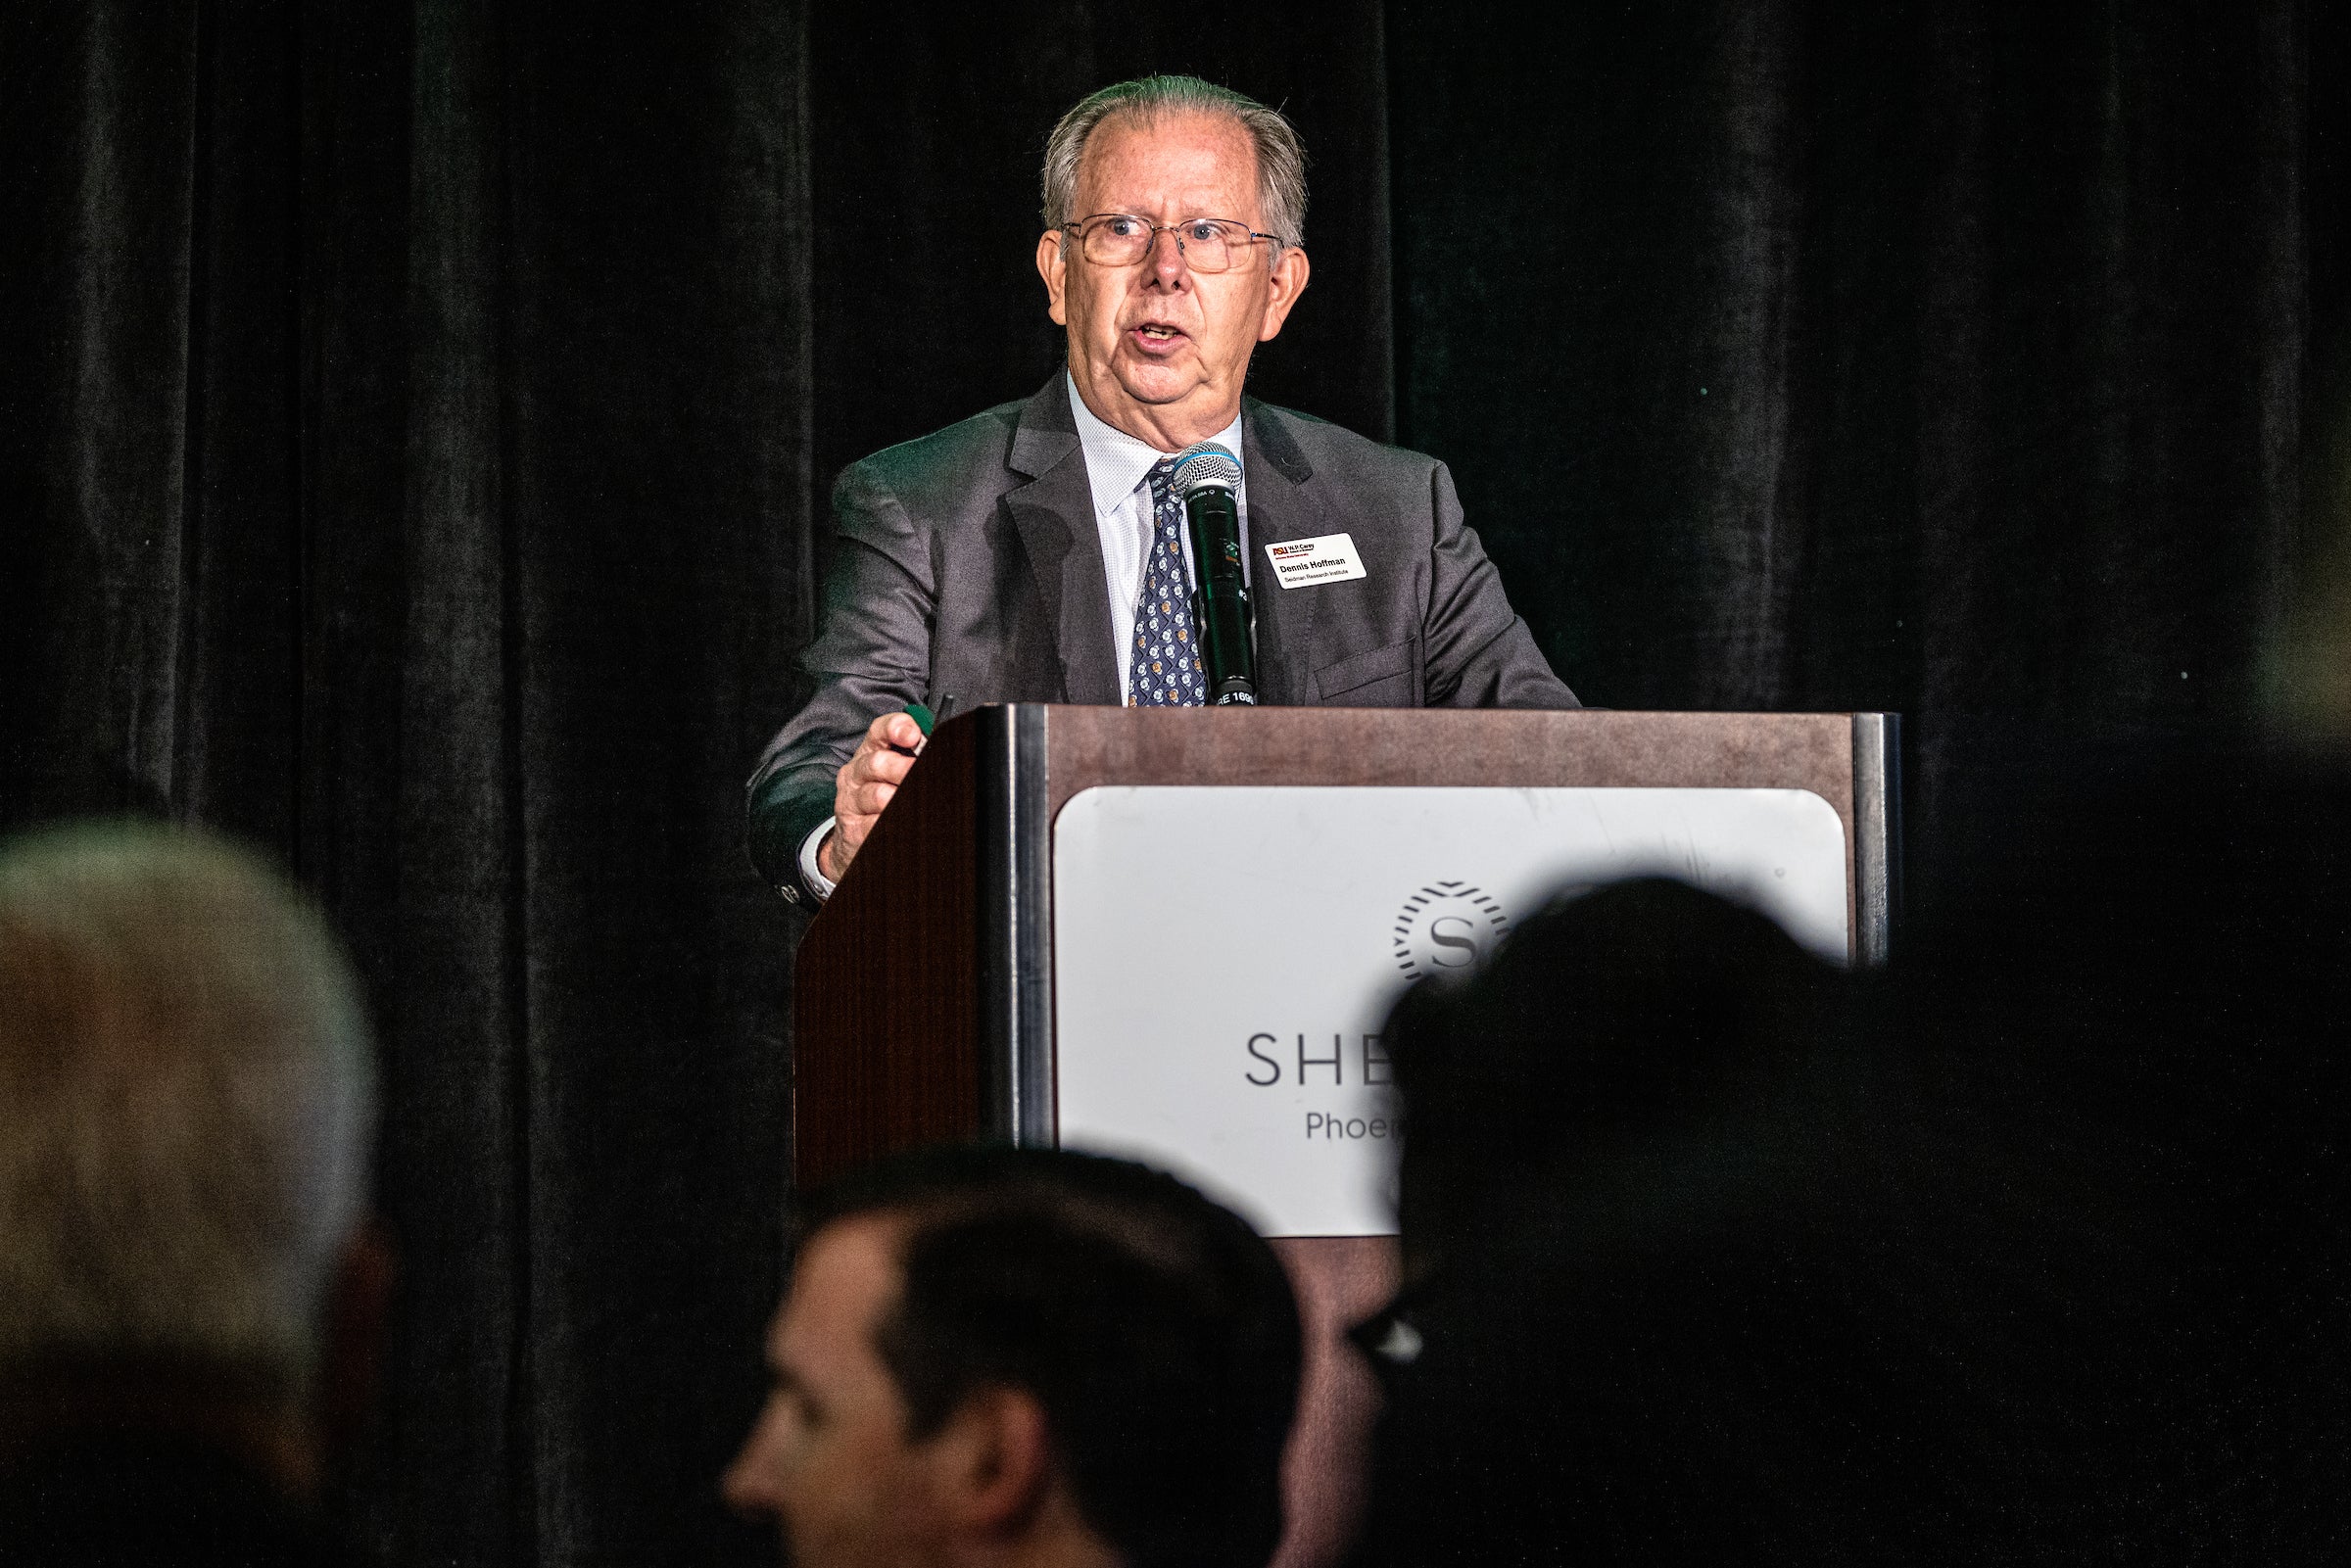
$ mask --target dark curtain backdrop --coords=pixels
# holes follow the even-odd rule
[[[2314,411],[2342,391],[2344,22],[2320,4],[1837,6],[1792,0],[1551,8],[1546,20],[1421,4],[827,6],[679,0],[658,7],[372,0],[24,0],[0,9],[0,821],[125,808],[212,823],[272,846],[328,901],[367,971],[387,1047],[381,1200],[407,1259],[384,1428],[349,1500],[368,1537],[402,1559],[465,1564],[758,1560],[770,1548],[717,1509],[713,1478],[755,1406],[788,1157],[790,924],[740,852],[740,784],[758,743],[792,708],[831,475],[855,456],[1035,388],[1058,356],[1032,270],[1038,152],[1055,114],[1099,82],[1158,68],[1203,72],[1291,111],[1313,153],[1312,290],[1255,374],[1261,395],[1441,455],[1544,648],[1587,700],[1613,706],[1900,709],[1909,719],[1912,833],[1928,835],[1988,717],[2143,736],[2244,723],[2265,635],[2295,587]]]

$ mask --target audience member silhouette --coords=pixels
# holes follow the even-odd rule
[[[1367,1325],[1391,1384],[1362,1561],[1372,1564],[1717,1561],[2278,1561],[2340,1555],[2351,1505],[2346,1382],[2342,1026],[2351,928],[2340,791],[2241,757],[2109,756],[2004,775],[1943,804],[1949,833],[1918,869],[1921,894],[1894,974],[1852,977],[1814,964],[1763,919],[1670,882],[1594,892],[1527,925],[1470,986],[1412,992],[1387,1028],[1412,1125],[1402,1185],[1407,1284],[1394,1322]]]
[[[267,868],[216,840],[158,828],[83,827],[51,831],[0,847],[0,1564],[299,1565],[351,1561],[313,1508],[334,1427],[361,1403],[387,1269],[363,1223],[373,1086],[368,1038],[345,961],[316,914]]]
[[[1124,1564],[1133,1568],[1263,1568],[1281,1537],[1280,1459],[1297,1402],[1302,1351],[1298,1310],[1278,1259],[1243,1222],[1172,1177],[1124,1162],[1054,1150],[944,1149],[897,1159],[845,1179],[805,1206],[789,1293],[769,1338],[775,1391],[724,1486],[738,1508],[779,1520],[798,1568],[861,1564]]]

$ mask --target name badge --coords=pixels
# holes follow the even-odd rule
[[[1361,579],[1368,575],[1348,533],[1340,533],[1314,539],[1268,544],[1265,547],[1278,584],[1285,590],[1321,583]]]

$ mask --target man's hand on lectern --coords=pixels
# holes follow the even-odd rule
[[[912,716],[899,710],[875,719],[852,757],[838,773],[834,830],[818,850],[818,866],[828,879],[840,880],[878,818],[904,780],[925,738]]]

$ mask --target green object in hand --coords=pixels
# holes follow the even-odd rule
[[[936,721],[931,709],[921,701],[906,704],[903,711],[915,721],[923,736],[927,739],[932,736]]]

